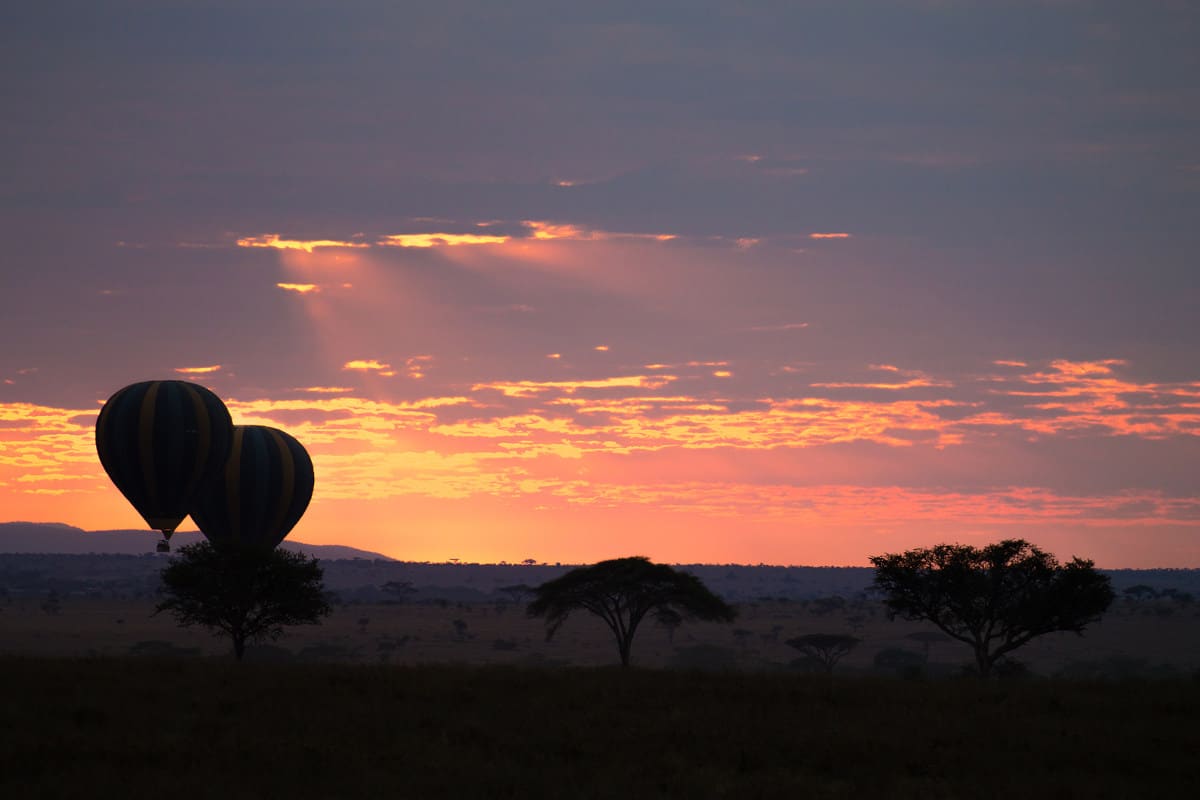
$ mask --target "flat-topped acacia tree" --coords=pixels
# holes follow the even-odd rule
[[[575,569],[534,589],[534,599],[527,607],[528,615],[546,618],[548,641],[575,610],[585,610],[602,618],[614,635],[623,667],[629,667],[632,642],[638,626],[651,613],[659,620],[669,624],[688,619],[733,622],[737,611],[712,592],[694,575],[650,562],[646,557],[636,556],[604,561]]]

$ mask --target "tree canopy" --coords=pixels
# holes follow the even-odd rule
[[[315,557],[281,549],[265,550],[246,547],[215,547],[207,542],[199,542],[180,549],[163,570],[161,577],[164,600],[158,604],[156,613],[169,611],[181,626],[201,625],[217,635],[230,636],[236,659],[242,660],[246,641],[274,640],[281,636],[284,626],[317,623],[331,611],[322,583],[323,571]]]
[[[800,651],[806,659],[820,666],[825,672],[831,674],[838,661],[856,647],[861,641],[858,637],[842,634],[814,633],[800,636],[787,640],[786,644]]]
[[[534,589],[534,599],[527,607],[528,615],[545,617],[548,641],[574,611],[584,610],[601,617],[614,634],[623,667],[629,667],[632,641],[639,625],[649,613],[668,625],[686,619],[731,622],[736,616],[736,611],[708,589],[696,576],[636,556],[603,561],[591,566],[577,568]]]
[[[1000,658],[1040,635],[1062,631],[1081,633],[1087,625],[1099,619],[1115,597],[1108,578],[1095,570],[1092,561],[1075,558],[1064,564],[1025,540],[1011,539],[978,548],[969,545],[945,544],[870,558],[876,570],[874,585],[883,595],[890,617],[930,621],[949,637],[972,646],[979,675],[987,676]]]

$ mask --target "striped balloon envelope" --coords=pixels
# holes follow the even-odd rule
[[[234,427],[230,454],[223,470],[207,481],[201,489],[191,510],[193,520],[210,542],[217,546],[249,546],[268,550],[277,546],[295,526],[307,508],[314,489],[314,475],[311,459],[302,445],[287,433],[270,427],[249,425]]]
[[[188,514],[198,490],[225,462],[232,444],[233,426],[229,412],[218,397],[204,386],[177,380],[136,382],[119,390],[102,407],[96,423],[96,447],[101,464],[115,485],[152,528],[162,531],[167,539]]]

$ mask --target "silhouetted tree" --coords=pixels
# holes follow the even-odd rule
[[[1143,584],[1139,584],[1125,589],[1123,593],[1130,599],[1134,601],[1142,601],[1156,598],[1160,595],[1155,589],[1148,585]]]
[[[666,565],[652,563],[644,557],[628,557],[600,562],[591,566],[578,568],[535,588],[535,597],[526,610],[529,615],[546,617],[548,641],[575,610],[585,610],[602,618],[615,636],[623,668],[629,666],[632,641],[639,625],[648,614],[653,614],[661,621],[691,619],[732,622],[737,612],[711,591],[694,575],[676,570]]]
[[[331,609],[322,585],[323,571],[316,558],[279,548],[268,552],[230,547],[216,548],[206,541],[182,547],[161,572],[162,592],[166,599],[159,603],[155,613],[169,611],[181,626],[199,625],[231,639],[235,656],[240,662],[247,641],[274,640],[281,636],[285,625],[317,624]]]
[[[392,602],[402,604],[408,601],[417,591],[410,581],[388,581],[380,587],[381,591],[388,596],[388,602]]]
[[[978,675],[986,677],[1000,658],[1040,635],[1060,631],[1082,632],[1086,625],[1099,619],[1115,598],[1108,578],[1095,571],[1093,562],[1076,558],[1063,566],[1051,555],[1024,540],[1012,539],[981,547],[945,544],[870,558],[876,569],[874,585],[883,595],[891,619],[928,620],[949,636],[973,647]]]
[[[787,640],[786,644],[799,650],[803,655],[817,663],[828,673],[832,672],[838,661],[852,650],[861,640],[853,636],[842,634],[829,634],[818,633],[804,635]]]

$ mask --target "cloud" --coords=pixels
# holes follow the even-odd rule
[[[430,233],[395,234],[386,236],[379,240],[378,244],[382,246],[412,248],[428,248],[444,246],[483,245],[505,244],[511,240],[511,236],[503,235],[471,234],[460,234],[436,232]]]
[[[635,233],[610,231],[586,227],[576,224],[528,219],[520,222],[529,232],[529,238],[545,241],[555,240],[593,241],[616,239],[648,240],[662,242],[667,242],[678,238],[676,234],[660,233]]]
[[[384,363],[374,359],[358,359],[348,361],[343,364],[342,369],[348,371],[371,372],[386,377],[391,377],[396,375],[396,373],[390,364]]]
[[[370,246],[364,242],[333,240],[304,240],[284,239],[278,234],[262,234],[264,235],[239,238],[236,242],[238,247],[249,248],[266,248],[282,250],[299,250],[311,254],[316,248],[365,248]]]
[[[851,238],[851,234],[844,232],[816,232],[807,234],[809,239],[846,239]]]
[[[215,373],[221,369],[221,364],[214,365],[175,368],[174,372],[186,375],[201,375]]]
[[[646,376],[635,375],[586,380],[566,381],[499,381],[474,384],[471,391],[494,390],[511,397],[530,397],[546,393],[561,392],[567,394],[573,394],[580,390],[587,389],[640,388],[658,389],[675,380],[675,376],[668,375]]]
[[[276,283],[277,287],[284,290],[301,294],[305,294],[320,291],[320,287],[316,284],[306,283],[282,283]]]

